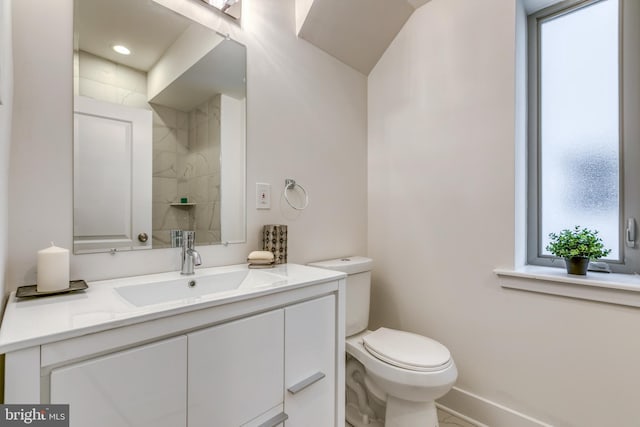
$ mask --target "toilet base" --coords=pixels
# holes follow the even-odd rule
[[[392,396],[388,395],[386,404],[385,427],[412,427],[416,426],[427,427],[439,427],[436,407],[434,401],[420,402],[415,402],[399,399]]]
[[[347,425],[354,427],[385,427],[384,420],[376,419],[372,419],[363,415],[358,409],[356,405],[351,404],[347,404],[345,409]]]

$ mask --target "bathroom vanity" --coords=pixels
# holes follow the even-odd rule
[[[89,288],[84,292],[20,301],[11,293],[0,332],[0,352],[6,353],[5,403],[69,403],[71,426],[115,427],[120,426],[188,427],[205,426],[276,426],[285,421],[288,426],[344,426],[344,274],[292,264],[286,264],[269,270],[248,270],[246,265],[201,269],[192,276],[181,276],[176,272],[89,283]]]

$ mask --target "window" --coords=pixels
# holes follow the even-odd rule
[[[640,175],[633,170],[639,163],[638,134],[637,125],[627,126],[627,121],[639,122],[637,94],[638,79],[637,56],[637,29],[624,33],[623,7],[637,8],[637,0],[576,0],[558,4],[529,16],[529,52],[528,191],[528,260],[530,264],[551,265],[553,258],[546,249],[549,233],[578,225],[599,230],[606,247],[613,250],[606,260],[616,272],[640,271],[640,258],[634,236],[627,242],[627,223],[640,215],[639,191]],[[631,119],[624,121],[625,113]],[[636,9],[631,15],[639,16]]]

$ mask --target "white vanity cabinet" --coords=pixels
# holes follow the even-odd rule
[[[70,425],[80,427],[88,426],[97,427],[131,426],[146,427],[177,427],[186,426],[186,355],[186,337],[182,336],[92,359],[52,370],[50,377],[51,403],[64,403],[70,405]]]
[[[223,294],[231,296],[203,301],[193,300],[140,308],[125,304],[110,284],[89,288],[87,293],[45,300],[18,301],[11,295],[0,332],[0,351],[5,353],[5,403],[70,403],[70,426],[75,427],[276,427],[344,427],[344,274],[294,265],[285,265],[274,271],[286,278],[278,287],[259,288],[252,294]],[[41,326],[47,329],[25,339],[22,332]],[[88,327],[83,322],[103,317],[108,320]]]

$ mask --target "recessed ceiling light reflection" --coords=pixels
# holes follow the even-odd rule
[[[128,55],[132,52],[128,48],[122,45],[115,45],[114,47],[113,45],[113,50],[118,53],[124,55]]]

